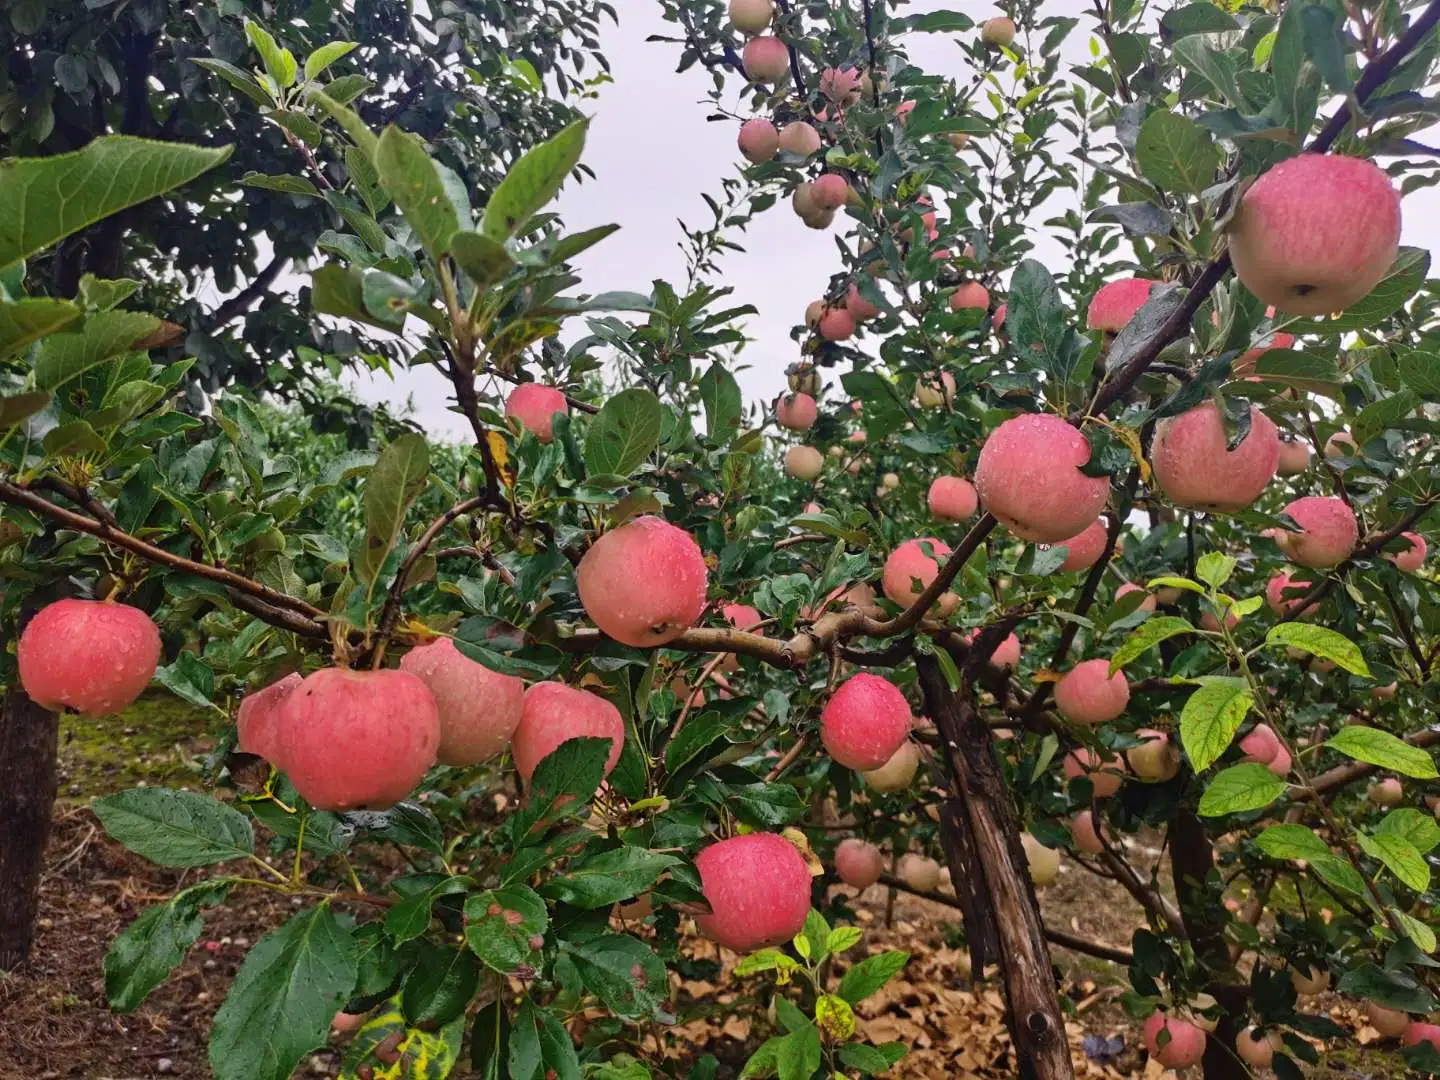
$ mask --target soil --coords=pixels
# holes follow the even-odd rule
[[[133,1014],[117,1015],[106,1005],[102,963],[111,940],[146,907],[199,880],[203,871],[171,871],[153,866],[109,840],[80,798],[143,783],[184,784],[213,743],[195,735],[196,715],[161,708],[148,722],[132,725],[118,748],[114,732],[68,723],[61,739],[62,792],[72,796],[58,807],[43,883],[38,933],[32,959],[0,980],[0,1080],[209,1080],[207,1048],[211,1021],[251,944],[293,913],[291,899],[237,892],[225,906],[207,911],[205,933],[184,963]],[[875,886],[853,902],[866,939],[847,959],[898,947],[912,953],[906,969],[856,1013],[860,1030],[871,1042],[903,1041],[912,1051],[888,1076],[988,1080],[1014,1077],[1000,987],[994,979],[973,981],[955,909],[899,893],[891,903],[886,888]],[[1062,992],[1077,1075],[1085,1078],[1174,1077],[1144,1059],[1136,1029],[1119,1004],[1125,972],[1112,964],[1057,948],[1052,955],[1064,978]],[[750,1050],[769,1034],[761,1012],[739,1008],[737,983],[723,975],[714,982],[676,981],[677,1002],[715,1002],[710,1015],[674,1029],[675,1056],[687,1061],[709,1052],[721,1061],[720,1077],[736,1077]],[[1116,886],[1067,864],[1059,882],[1041,895],[1046,924],[1095,941],[1126,947],[1140,911]],[[1352,1064],[1346,1054],[1309,1073],[1315,1078],[1398,1077],[1404,1074],[1373,1053]],[[336,1077],[345,1036],[335,1036],[330,1047],[310,1055],[296,1070],[296,1077]],[[1332,1017],[1374,1043],[1354,1011],[1337,1000],[1329,1003]],[[695,958],[715,958],[713,946],[696,938]]]

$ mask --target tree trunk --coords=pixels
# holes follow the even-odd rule
[[[17,686],[0,699],[0,824],[0,945],[0,972],[13,969],[29,957],[38,905],[40,877],[57,788],[56,759],[58,744],[58,716],[34,704]]]
[[[1074,1074],[1052,966],[1025,855],[1019,840],[1018,820],[992,747],[990,732],[976,709],[973,689],[967,677],[959,693],[952,692],[935,659],[922,655],[916,659],[927,708],[940,733],[954,791],[943,813],[945,845],[953,879],[962,902],[974,969],[978,974],[986,963],[999,963],[1009,1008],[1008,1019],[1017,1055],[1017,1074],[1020,1080],[1073,1080]]]
[[[1198,959],[1212,972],[1205,989],[1225,1011],[1215,1032],[1208,1039],[1202,1064],[1205,1080],[1248,1080],[1251,1074],[1235,1053],[1235,1038],[1241,1027],[1235,1018],[1245,1016],[1249,991],[1234,965],[1224,934],[1225,916],[1218,895],[1213,895],[1210,877],[1214,869],[1213,845],[1203,822],[1191,809],[1181,809],[1169,829],[1172,877],[1184,925]]]

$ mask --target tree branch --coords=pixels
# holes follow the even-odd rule
[[[248,312],[255,302],[261,298],[290,262],[290,256],[277,254],[244,289],[221,304],[205,322],[206,329],[212,333]]]
[[[388,637],[400,613],[402,601],[409,577],[418,562],[433,544],[441,532],[458,518],[490,505],[487,496],[482,495],[468,499],[451,507],[436,519],[431,524],[407,553],[396,574],[377,624],[379,637],[383,640]]]

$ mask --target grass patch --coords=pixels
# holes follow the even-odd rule
[[[142,785],[161,786],[197,782],[200,767],[199,760],[214,744],[225,723],[218,713],[199,709],[172,696],[159,694],[142,698],[119,715],[100,718],[64,714],[60,724],[60,795],[62,802],[79,802]]]

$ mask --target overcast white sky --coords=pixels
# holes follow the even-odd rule
[[[603,48],[611,62],[615,81],[584,109],[594,117],[584,158],[598,178],[584,184],[568,183],[557,206],[571,231],[614,222],[622,230],[578,259],[585,293],[626,290],[648,293],[653,278],[683,283],[685,270],[678,219],[697,226],[712,218],[699,193],[720,194],[720,178],[737,171],[736,124],[706,122],[710,76],[699,66],[676,76],[677,46],[644,41],[651,33],[674,34],[675,27],[659,18],[660,6],[650,0],[625,0],[618,29],[606,21]],[[723,281],[734,288],[733,301],[758,308],[745,329],[755,342],[744,351],[750,367],[738,375],[748,401],[772,399],[784,385],[784,369],[798,357],[788,334],[839,266],[833,235],[844,215],[830,231],[811,231],[783,204],[760,216],[738,240],[748,250],[726,256]],[[432,367],[387,377],[364,378],[358,386],[364,396],[397,404],[411,398],[418,418],[435,436],[469,439],[468,426],[448,408],[448,385]],[[919,34],[905,39],[911,60],[926,71],[962,78],[969,71],[953,37]],[[1406,198],[1404,242],[1434,249],[1440,239],[1440,195],[1431,187]],[[1077,29],[1062,48],[1071,63],[1088,60],[1090,34]],[[1046,15],[1082,15],[1082,0],[1050,0]],[[916,0],[905,13],[960,6],[952,0]],[[1058,247],[1041,243],[1035,257],[1052,264],[1059,254]],[[964,10],[978,21],[998,12],[965,4]],[[738,83],[726,105],[735,104]]]

